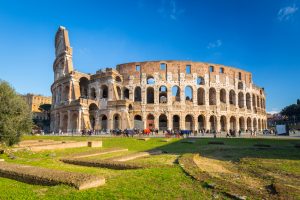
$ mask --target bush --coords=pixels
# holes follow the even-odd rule
[[[0,142],[10,146],[19,142],[22,134],[29,133],[32,127],[32,121],[31,112],[28,105],[26,103],[14,90],[7,82],[0,81]]]

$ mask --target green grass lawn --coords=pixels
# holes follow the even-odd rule
[[[286,177],[300,177],[300,154],[299,149],[293,146],[300,143],[300,140],[256,139],[238,139],[234,138],[228,139],[203,139],[196,139],[196,142],[192,144],[181,143],[181,139],[174,139],[170,142],[163,142],[158,138],[154,138],[147,141],[141,141],[134,138],[114,138],[84,137],[31,136],[25,136],[23,140],[32,139],[42,139],[65,140],[79,141],[86,140],[103,140],[103,148],[108,148],[115,147],[126,148],[130,151],[92,157],[88,159],[107,159],[114,155],[119,156],[134,152],[156,149],[160,149],[168,153],[145,158],[141,158],[130,162],[154,164],[154,167],[146,169],[128,170],[116,170],[101,168],[85,167],[62,163],[59,159],[73,154],[91,150],[92,149],[87,147],[52,151],[45,151],[37,153],[33,153],[29,151],[21,151],[14,153],[17,159],[11,159],[6,155],[0,155],[0,158],[4,158],[8,162],[18,163],[68,171],[87,173],[92,174],[103,175],[107,181],[105,185],[97,188],[79,191],[71,187],[62,185],[56,186],[51,186],[32,185],[4,178],[0,178],[0,199],[114,199],[210,199],[215,196],[214,191],[203,186],[203,184],[186,174],[177,162],[177,158],[182,155],[188,153],[198,153],[202,156],[226,162],[234,163],[238,163],[238,167],[253,174],[264,174],[268,172]],[[208,141],[224,141],[226,145],[208,145]],[[255,144],[268,144],[272,147],[266,148],[257,148],[253,146]],[[218,193],[220,199],[230,198]],[[163,167],[155,167],[155,164],[164,165]],[[295,199],[299,197],[296,190]]]

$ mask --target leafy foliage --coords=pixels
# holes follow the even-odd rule
[[[297,102],[297,104],[293,104],[286,107],[281,111],[281,114],[285,116],[290,120],[294,119],[298,121],[299,119],[300,121],[300,99],[298,99]]]
[[[18,96],[14,89],[5,81],[0,81],[0,143],[4,143],[9,146],[18,143],[22,134],[29,133],[32,127],[32,119],[30,110],[28,106],[22,97]]]

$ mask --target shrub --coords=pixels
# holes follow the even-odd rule
[[[4,143],[9,146],[18,143],[22,134],[29,133],[32,127],[32,121],[31,112],[28,105],[26,103],[14,90],[7,82],[0,81],[0,143]]]

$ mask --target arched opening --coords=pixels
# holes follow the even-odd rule
[[[258,129],[260,132],[262,128],[261,127],[261,121],[262,120],[258,119]]]
[[[153,104],[154,102],[154,88],[150,87],[148,87],[147,90],[147,103],[149,104]]]
[[[165,86],[161,86],[159,89],[159,103],[166,104],[168,100],[167,91],[167,87]]]
[[[204,85],[205,84],[204,79],[203,77],[197,77],[197,85]]]
[[[186,115],[185,120],[185,130],[188,130],[193,131],[194,129],[193,116],[191,115]]]
[[[198,118],[197,122],[198,120],[198,129],[200,130],[204,130],[205,128],[205,117],[203,115],[199,115]]]
[[[119,114],[115,114],[113,117],[113,128],[114,130],[121,129],[121,118]]]
[[[78,117],[77,113],[73,113],[71,119],[71,131],[72,133],[76,132],[78,124]]]
[[[175,101],[180,101],[180,88],[177,86],[173,86],[172,89],[172,99],[173,103]]]
[[[99,128],[103,131],[106,131],[107,129],[107,120],[108,122],[107,117],[106,115],[101,115],[100,118],[100,123],[101,127]]]
[[[134,101],[137,102],[141,102],[141,89],[139,86],[135,88],[134,93]]]
[[[147,84],[153,85],[154,83],[155,85],[155,80],[153,76],[148,76],[147,79]]]
[[[134,118],[134,128],[141,130],[143,130],[143,121],[141,116],[139,115],[135,115]]]
[[[235,90],[231,90],[229,94],[229,103],[232,105],[236,105],[236,95],[234,91]]]
[[[222,103],[226,103],[226,90],[225,89],[221,89],[220,92],[220,102]]]
[[[98,106],[96,104],[92,103],[91,105],[90,103],[89,110],[89,115],[90,123],[91,127],[89,127],[93,130],[95,129],[96,121],[96,114],[98,110]]]
[[[95,100],[96,98],[96,89],[95,88],[91,88],[90,97],[91,99]]]
[[[238,131],[236,129],[237,125],[236,122],[236,118],[232,116],[230,119],[230,129],[233,130]]]
[[[64,101],[68,101],[69,99],[69,95],[70,87],[69,86],[65,86],[63,92]]]
[[[79,79],[80,92],[81,98],[87,98],[88,96],[88,88],[89,80],[85,77],[83,77]]]
[[[124,100],[125,99],[129,99],[129,89],[128,88],[124,88],[123,91]]]
[[[133,111],[133,107],[132,104],[129,104],[128,108],[128,112],[132,112]]]
[[[117,81],[115,82],[121,83],[122,81],[120,76],[116,76],[115,80]]]
[[[248,131],[252,130],[251,119],[249,116],[247,119],[247,129]]]
[[[239,125],[240,131],[245,131],[245,121],[243,117],[240,117],[239,120]]]
[[[220,120],[221,130],[222,131],[224,132],[227,131],[226,124],[226,117],[225,116],[221,116]]]
[[[101,98],[108,98],[108,86],[104,85],[102,85],[101,88]]]
[[[241,92],[239,92],[238,96],[239,108],[243,108],[244,106],[244,94]]]
[[[260,107],[260,103],[259,96],[257,96],[257,107],[259,108]]]
[[[174,115],[173,118],[173,130],[179,130],[180,128],[180,117],[178,115]]]
[[[192,102],[193,100],[193,90],[191,86],[186,86],[185,89],[185,100],[188,101]]]
[[[209,119],[210,125],[210,132],[216,132],[217,124],[217,117],[213,115],[211,116],[210,117],[210,121]]]
[[[163,114],[162,113],[159,117],[159,130],[167,130],[168,126],[167,128],[167,116]]]
[[[119,100],[121,99],[121,88],[118,86],[116,87],[117,91],[117,95],[116,99]]]
[[[209,91],[209,105],[216,105],[216,92],[215,88],[210,88]]]
[[[155,124],[154,119],[155,121],[154,115],[150,114],[147,116],[147,128],[152,129],[156,128],[155,127]]]
[[[69,131],[67,130],[68,124],[68,115],[64,115],[63,117],[62,128],[61,129],[63,133],[67,133]]]
[[[243,90],[243,83],[241,82],[238,83],[238,88],[239,90]]]
[[[205,105],[205,90],[202,88],[198,88],[197,93],[197,99],[198,105]]]
[[[256,97],[253,93],[252,98],[252,103],[254,109],[256,106]]]
[[[246,105],[247,109],[251,110],[251,97],[249,93],[247,93],[246,96]]]

